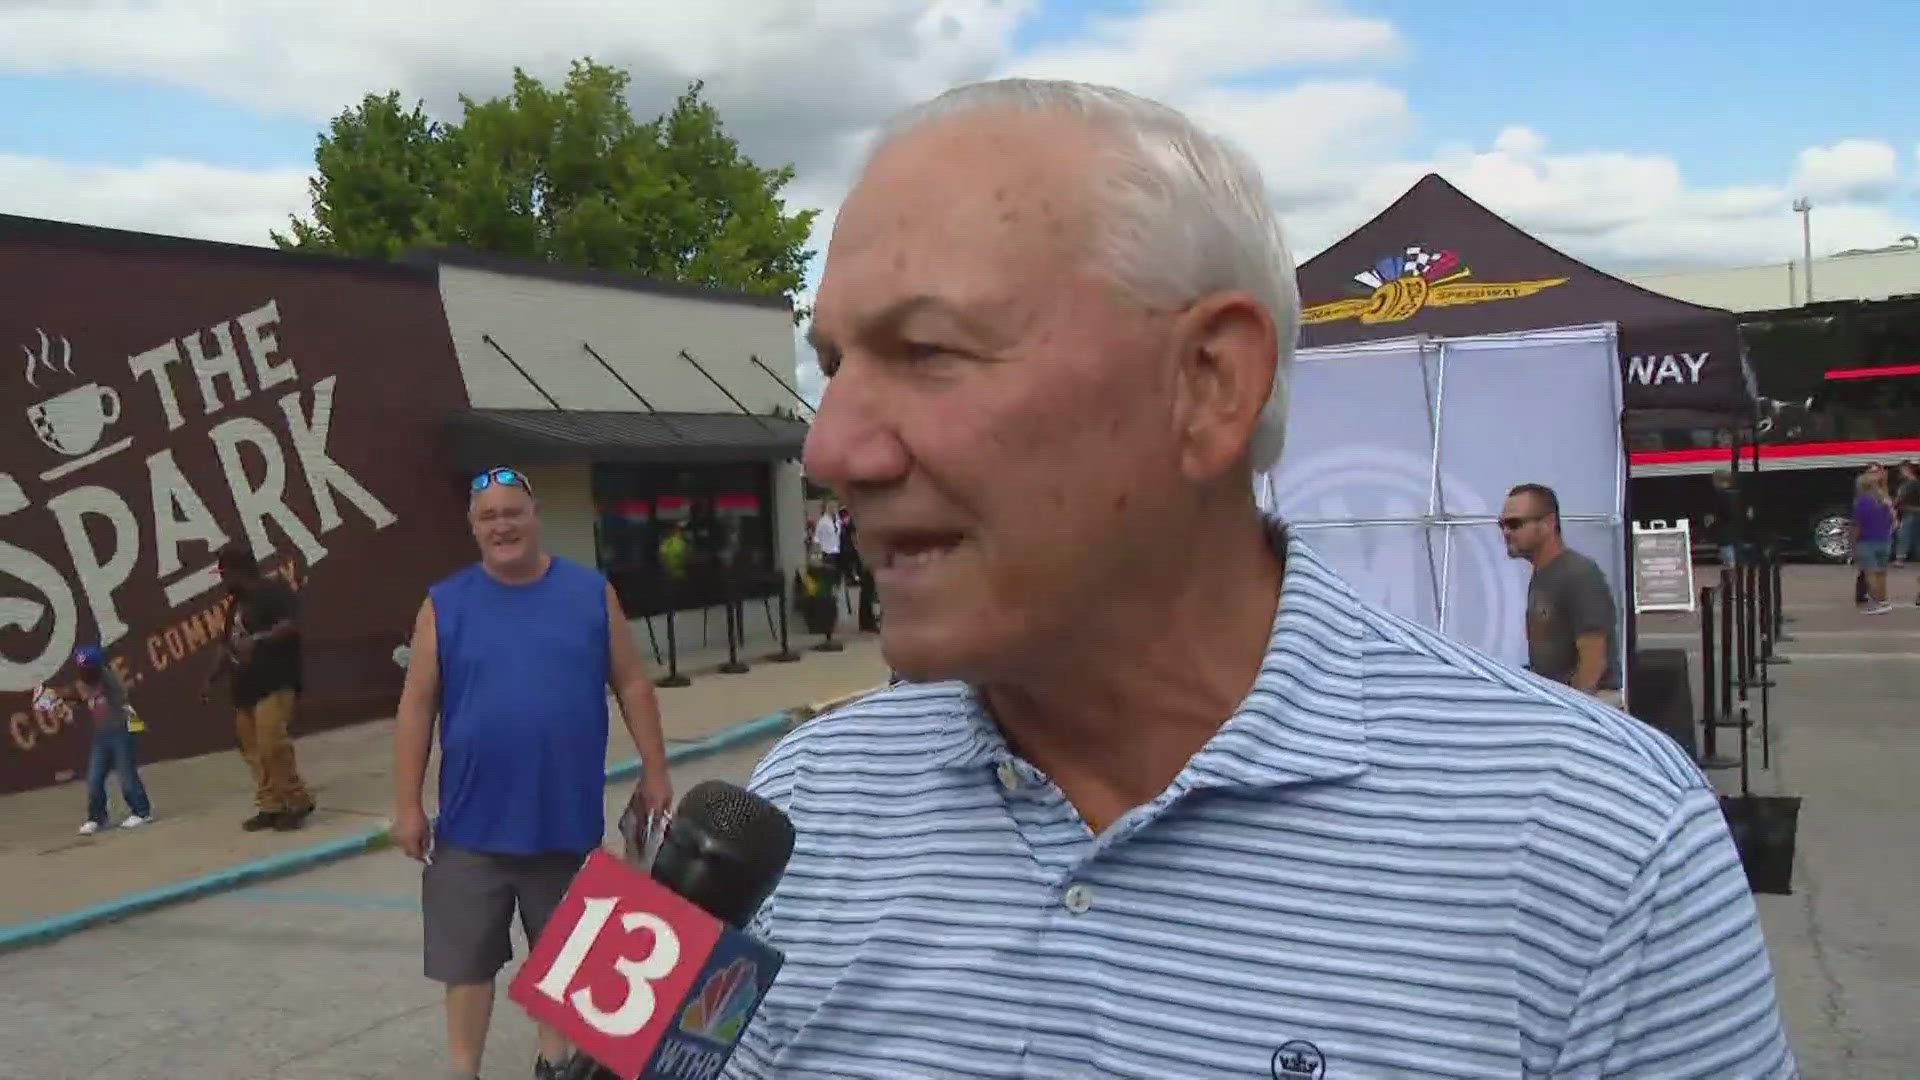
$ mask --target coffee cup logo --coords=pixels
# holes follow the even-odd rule
[[[74,457],[86,454],[97,446],[106,428],[120,418],[120,398],[114,389],[90,383],[70,390],[28,407],[27,414],[36,434],[45,445],[59,453]]]
[[[121,401],[116,390],[92,382],[67,389],[28,407],[25,414],[40,441],[55,452],[70,457],[84,456],[98,446],[106,429],[120,419]],[[58,351],[43,330],[39,331],[40,347],[38,351],[21,346],[27,358],[26,377],[29,386],[40,389],[38,374],[42,369],[51,373],[72,375],[70,342],[62,336]]]

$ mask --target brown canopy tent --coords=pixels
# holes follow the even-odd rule
[[[1302,348],[1425,334],[1450,337],[1612,322],[1618,327],[1627,421],[1634,428],[1747,424],[1753,414],[1755,394],[1733,313],[1661,295],[1601,272],[1546,245],[1474,201],[1436,174],[1428,174],[1384,211],[1298,268],[1303,313]]]

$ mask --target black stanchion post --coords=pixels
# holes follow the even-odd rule
[[[1769,549],[1768,572],[1770,584],[1772,631],[1772,640],[1777,643],[1792,641],[1791,635],[1785,629],[1782,568],[1777,549]],[[1788,662],[1786,657],[1780,657],[1774,662],[1783,663]]]
[[[1779,654],[1775,648],[1783,639],[1779,621],[1779,599],[1780,577],[1776,551],[1770,547],[1765,550],[1758,574],[1762,599],[1760,613],[1764,657],[1769,666],[1790,663],[1790,658]],[[1763,730],[1766,723],[1763,716]]]
[[[1773,563],[1773,573],[1775,582],[1777,637],[1783,641],[1790,641],[1793,637],[1784,629],[1787,623],[1794,621],[1794,618],[1786,613],[1784,602],[1783,573],[1776,551],[1776,557]]]
[[[656,687],[665,688],[684,687],[690,685],[690,679],[678,670],[677,659],[676,612],[670,605],[666,613],[666,635],[668,674],[655,680]]]
[[[1767,649],[1763,635],[1765,620],[1764,611],[1766,602],[1761,585],[1763,579],[1762,568],[1756,557],[1750,557],[1741,565],[1746,581],[1746,646],[1749,656],[1747,668],[1750,685],[1756,689],[1764,682],[1770,682],[1770,675],[1765,664]]]
[[[1752,617],[1753,607],[1751,587],[1752,569],[1751,559],[1743,559],[1735,568],[1736,590],[1738,601],[1736,612],[1736,648],[1738,660],[1738,683],[1743,694],[1755,688],[1756,680]]]
[[[690,685],[690,679],[679,671],[677,655],[676,609],[681,595],[680,582],[670,577],[666,584],[666,649],[668,670],[667,674],[655,680],[655,686],[661,688],[676,688]]]
[[[1751,685],[1750,659],[1747,636],[1747,621],[1746,568],[1744,564],[1737,564],[1731,574],[1732,584],[1729,593],[1729,603],[1733,610],[1734,656],[1735,665],[1734,674],[1735,683],[1742,696]]]
[[[1771,675],[1770,668],[1775,659],[1772,654],[1772,576],[1766,563],[1756,564],[1754,575],[1758,596],[1757,626],[1760,642],[1758,649],[1758,683],[1760,690],[1760,731],[1762,768],[1770,768],[1770,690],[1774,684]]]
[[[730,577],[724,599],[728,654],[728,660],[717,669],[724,674],[742,674],[749,671],[749,666],[739,659],[739,649],[744,640],[744,618],[735,582]]]
[[[1718,732],[1722,715],[1719,702],[1720,682],[1718,671],[1715,636],[1715,587],[1705,586],[1700,589],[1701,675],[1701,718],[1702,752],[1700,763],[1703,768],[1718,769],[1731,767],[1735,762],[1720,756],[1718,746]]]
[[[1766,663],[1763,659],[1760,687],[1760,751],[1763,768],[1770,768],[1770,688],[1774,685],[1766,670]]]
[[[1743,694],[1738,710],[1741,743],[1738,759],[1740,778],[1740,790],[1742,798],[1749,798],[1751,794],[1750,773],[1750,757],[1748,733],[1750,721],[1747,705]]]
[[[1741,677],[1735,680],[1736,697],[1729,703],[1738,721],[1733,725],[1739,732],[1738,758],[1743,796],[1749,789],[1749,732],[1751,724],[1749,709],[1750,672],[1744,672],[1751,658],[1746,638],[1747,632],[1746,611],[1747,599],[1743,596],[1735,601],[1741,609],[1734,621],[1735,631],[1741,639],[1736,648],[1736,655],[1743,669]],[[1735,593],[1745,593],[1744,584],[1740,579],[1740,570],[1733,574]],[[1748,565],[1742,563],[1741,572]]]
[[[777,630],[779,646],[779,651],[767,657],[770,662],[783,663],[798,662],[802,658],[791,649],[789,639],[788,591],[782,586],[779,591],[778,620]]]
[[[1720,572],[1720,711],[1717,718],[1723,723],[1734,720],[1734,684],[1740,681],[1740,635],[1733,631],[1740,624],[1734,616],[1740,607],[1732,567],[1721,567]]]
[[[643,618],[655,664],[658,665],[662,660],[659,644],[651,619],[650,615]]]

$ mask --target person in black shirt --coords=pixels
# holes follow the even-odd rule
[[[859,591],[858,608],[858,626],[861,632],[877,633],[879,629],[878,616],[875,609],[875,582],[871,568],[861,556],[857,547],[857,526],[848,515],[842,523],[840,560],[843,588],[857,587]]]
[[[262,575],[251,549],[237,542],[221,549],[216,562],[229,596],[227,636],[202,695],[204,701],[216,681],[227,679],[233,704],[239,748],[254,776],[256,813],[241,825],[247,830],[299,828],[314,809],[314,801],[299,774],[289,729],[301,683],[301,645],[296,594],[285,582]]]
[[[1898,520],[1892,554],[1893,565],[1900,565],[1920,558],[1920,467],[1911,461],[1901,463],[1894,501]]]

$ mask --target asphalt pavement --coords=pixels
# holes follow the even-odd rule
[[[1853,567],[1797,565],[1784,572],[1787,639],[1775,648],[1789,663],[1768,669],[1773,684],[1763,701],[1771,723],[1771,767],[1762,769],[1758,728],[1750,741],[1753,791],[1802,798],[1791,895],[1756,896],[1793,1049],[1805,1080],[1914,1080],[1920,1073],[1920,857],[1914,822],[1920,818],[1920,617],[1914,568],[1893,571],[1888,592],[1897,609],[1884,615],[1862,615],[1852,603]],[[1698,620],[1685,615],[1641,616],[1640,646],[1688,648],[1695,663],[1691,692],[1699,700]],[[1737,791],[1738,771],[1726,768],[1709,774],[1723,792]],[[1739,744],[1737,729],[1721,730],[1722,754],[1735,753]],[[1758,724],[1763,702],[1757,687],[1748,694],[1750,717]]]
[[[419,866],[392,849],[330,864],[307,873],[167,908],[0,957],[0,1076],[12,1080],[188,1080],[386,1080],[445,1075],[441,990],[421,976]],[[512,965],[502,974],[483,1076],[528,1077],[535,1050],[534,1026],[504,993]],[[770,743],[764,742],[683,764],[672,771],[677,793],[709,777],[742,782]],[[609,836],[631,788],[617,783],[607,789]],[[526,946],[516,927],[516,965]]]

